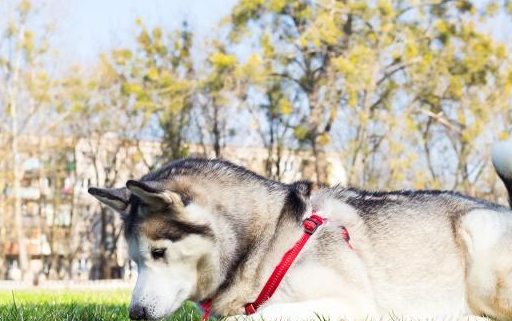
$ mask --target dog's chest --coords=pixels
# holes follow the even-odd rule
[[[314,262],[312,263],[303,263],[291,269],[276,293],[268,303],[271,304],[283,302],[290,302],[314,300],[320,298],[335,298],[342,299],[355,310],[349,314],[358,315],[357,311],[367,311],[372,310],[374,300],[372,295],[370,289],[366,287],[367,281],[361,270],[348,275],[327,266],[321,262]]]

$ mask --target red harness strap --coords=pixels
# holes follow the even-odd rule
[[[291,266],[298,255],[311,236],[316,231],[318,227],[324,223],[325,219],[317,215],[315,211],[313,211],[312,215],[303,221],[303,225],[304,233],[301,238],[297,241],[293,247],[286,252],[280,262],[275,268],[262,290],[254,302],[246,304],[245,309],[247,315],[254,314],[260,306],[270,299],[275,292],[286,273]],[[208,300],[201,303],[200,304],[203,311],[202,321],[205,321],[209,318],[211,311],[212,300]],[[351,250],[350,237],[348,231],[344,226],[340,226],[342,235]]]
[[[253,303],[248,303],[245,307],[246,315],[254,314],[259,307],[271,298],[290,267],[306,243],[310,237],[324,221],[324,219],[313,212],[313,215],[303,221],[304,234],[302,236],[291,249],[286,252],[280,262],[276,267],[257,298]]]
[[[201,320],[204,321],[208,320],[210,316],[211,312],[212,299],[209,300],[207,300],[200,303],[201,308],[203,311],[203,316]]]

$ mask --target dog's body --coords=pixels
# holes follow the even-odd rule
[[[90,189],[92,194],[124,215],[126,236],[130,249],[130,255],[139,265],[139,275],[133,295],[130,316],[135,319],[155,319],[171,314],[187,299],[198,301],[212,299],[214,313],[224,316],[242,315],[246,303],[253,302],[282,256],[302,235],[301,221],[314,210],[327,219],[306,245],[273,296],[255,316],[256,321],[261,315],[267,320],[310,320],[317,314],[336,320],[341,318],[356,319],[389,317],[438,318],[454,319],[472,315],[486,315],[505,320],[512,318],[512,214],[507,208],[450,192],[431,191],[375,193],[343,188],[321,189],[311,194],[311,185],[305,181],[289,185],[269,180],[230,163],[214,160],[187,159],[171,163],[161,170],[147,175],[139,181],[129,181],[126,188],[114,190]],[[500,156],[494,161],[502,178],[512,177],[512,167]],[[344,226],[350,234],[351,249],[340,232],[340,226]]]

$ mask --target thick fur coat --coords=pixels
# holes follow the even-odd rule
[[[489,316],[502,320],[512,319],[512,214],[508,208],[451,192],[427,191],[371,192],[341,187],[327,188],[312,192],[310,182],[285,184],[267,179],[243,168],[224,161],[190,158],[170,163],[159,171],[150,173],[136,181],[128,181],[126,187],[118,189],[90,188],[90,193],[122,214],[131,257],[138,265],[139,273],[130,308],[130,318],[135,319],[157,319],[170,315],[187,300],[212,300],[214,314],[231,317],[243,315],[245,303],[253,302],[281,257],[302,235],[301,221],[314,210],[327,219],[306,245],[272,298],[252,317],[255,321],[262,317],[268,320],[306,320],[321,315],[332,320],[402,317],[421,319],[440,318],[454,320],[470,317]],[[509,189],[512,180],[512,146],[505,144],[495,148],[494,164]],[[350,232],[350,249],[340,230],[342,225]]]

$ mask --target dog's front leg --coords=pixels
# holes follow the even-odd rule
[[[355,311],[351,311],[347,304],[340,300],[336,299],[323,299],[319,300],[306,301],[291,303],[280,303],[265,305],[255,314],[248,316],[234,316],[224,319],[227,321],[252,321],[273,320],[292,321],[329,320],[333,321],[342,320],[354,320],[354,317],[359,314]],[[368,316],[358,316],[363,318]]]

